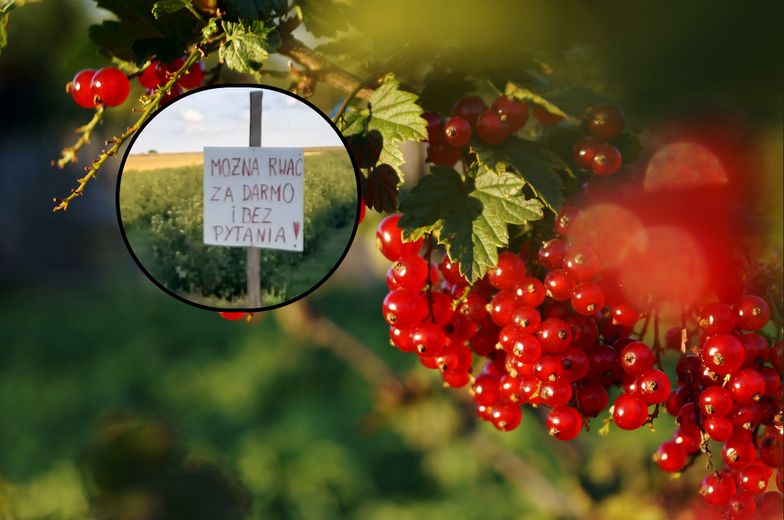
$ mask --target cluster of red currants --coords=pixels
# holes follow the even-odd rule
[[[87,108],[93,108],[99,105],[110,107],[118,106],[126,100],[130,91],[130,85],[128,79],[124,73],[115,67],[106,67],[98,70],[86,69],[77,72],[72,81],[66,85],[66,90],[80,107]]]
[[[452,109],[448,118],[433,112],[425,112],[422,117],[427,121],[428,144],[428,160],[436,165],[453,166],[461,157],[461,149],[468,145],[473,135],[486,144],[495,145],[504,141],[507,137],[524,127],[529,117],[528,106],[523,102],[504,96],[498,97],[489,108],[481,97],[474,95],[466,95],[458,100]],[[547,120],[553,124],[558,121]]]
[[[446,255],[438,265],[431,261],[432,245],[402,240],[398,214],[384,218],[377,229],[377,245],[384,256],[394,263],[386,274],[389,291],[381,307],[393,347],[416,354],[423,366],[439,370],[446,385],[456,387],[469,386],[480,417],[503,431],[514,430],[521,422],[523,404],[549,409],[544,420],[549,433],[559,440],[573,440],[582,430],[587,417],[595,417],[610,405],[612,421],[620,429],[633,430],[653,423],[662,405],[678,420],[679,428],[672,440],[662,444],[654,458],[665,471],[681,471],[710,438],[725,443],[722,452],[727,470],[707,477],[700,490],[707,503],[722,506],[732,518],[747,518],[741,511],[754,511],[753,495],[766,491],[773,469],[782,465],[782,415],[781,376],[784,366],[781,340],[771,345],[757,331],[769,321],[769,308],[763,299],[748,294],[732,304],[712,303],[696,318],[701,327],[701,340],[693,349],[697,354],[681,352],[681,327],[667,334],[667,342],[680,352],[677,387],[673,389],[661,363],[664,348],[652,348],[636,338],[633,330],[644,314],[624,299],[620,286],[600,272],[598,256],[585,245],[568,243],[569,230],[580,211],[568,206],[556,218],[555,229],[561,236],[543,243],[529,271],[523,256],[511,251],[501,252],[496,266],[474,285],[469,285]],[[781,505],[781,493],[761,495],[766,511]],[[475,356],[486,361],[478,372],[472,371]],[[776,477],[781,488],[781,470]]]
[[[714,302],[703,307],[698,320],[699,328],[693,338],[681,337],[681,330],[668,332],[668,343],[679,350],[693,340],[695,354],[683,352],[677,367],[678,386],[667,397],[666,408],[677,420],[679,427],[672,440],[664,442],[653,457],[661,469],[670,472],[680,471],[712,441],[720,443],[724,470],[711,472],[701,483],[700,493],[707,504],[724,508],[726,517],[734,519],[751,518],[758,507],[763,511],[762,517],[767,518],[769,509],[781,508],[781,494],[767,494],[769,480],[777,467],[776,482],[779,491],[783,491],[784,439],[782,430],[784,418],[781,375],[784,371],[784,343],[780,340],[772,345],[761,335],[755,332],[763,328],[769,320],[770,312],[766,301],[754,295],[746,295],[733,304]]]
[[[613,174],[621,168],[623,160],[621,153],[617,148],[608,142],[617,137],[625,127],[625,118],[621,110],[613,105],[602,105],[589,108],[584,117],[584,126],[591,135],[578,141],[573,148],[573,158],[576,165],[580,168],[588,169],[598,176],[605,176]]]
[[[182,57],[170,62],[166,63],[156,60],[146,67],[138,78],[139,83],[147,90],[148,94],[169,80],[174,73],[184,66],[186,58]],[[195,88],[201,85],[204,79],[204,75],[205,67],[203,61],[198,61],[187,70],[183,75],[179,77],[176,83],[166,95],[162,98],[162,103],[166,104],[183,93],[183,90],[187,90]]]
[[[114,67],[106,67],[98,70],[86,69],[79,71],[67,85],[66,90],[78,105],[85,108],[93,108],[99,105],[110,107],[118,106],[126,101],[130,91],[130,84],[127,76],[120,70]],[[179,58],[166,64],[156,60],[143,70],[138,79],[140,84],[146,89],[148,94],[169,80],[173,74],[183,66],[186,58]],[[199,86],[204,80],[204,62],[199,61],[187,70],[162,100],[163,105],[182,94],[183,89],[191,89]]]

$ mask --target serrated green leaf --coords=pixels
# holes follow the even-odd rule
[[[569,165],[544,145],[540,143],[525,140],[515,136],[510,136],[502,144],[494,148],[482,147],[474,150],[480,167],[499,174],[505,173],[510,171],[515,172],[531,187],[539,199],[548,207],[557,213],[563,204],[563,195],[564,185],[559,173],[561,171],[570,173]]]
[[[399,147],[401,143],[411,140],[421,140],[427,138],[426,121],[421,117],[422,109],[417,103],[418,98],[415,94],[399,89],[399,82],[391,75],[386,77],[384,82],[371,96],[368,108],[352,111],[345,118],[346,124],[341,133],[347,136],[366,131],[378,130],[382,134],[384,146],[379,161],[391,165],[402,179],[403,175],[400,166],[405,163],[403,154]]]
[[[164,15],[173,13],[186,8],[187,7],[192,4],[191,0],[158,0],[153,6],[151,10],[153,16],[157,19]]]
[[[539,95],[528,89],[517,85],[511,82],[508,82],[505,90],[505,95],[520,100],[532,103],[541,107],[551,114],[566,118],[570,118],[570,115],[543,96]]]
[[[252,20],[265,19],[285,14],[288,9],[288,0],[225,0],[226,9],[230,18],[248,20]]]
[[[402,183],[402,178],[397,170],[388,164],[379,164],[369,171],[367,178],[363,183],[363,198],[366,204],[371,208],[381,212],[391,212],[396,211],[399,188]]]
[[[525,199],[522,190],[525,183],[518,175],[506,171],[498,173],[487,170],[480,170],[475,177],[464,180],[454,169],[443,167],[434,167],[400,203],[400,209],[403,215],[399,223],[407,239],[415,239],[427,233],[438,233],[438,242],[445,245],[449,258],[459,264],[461,272],[472,284],[481,278],[498,261],[498,248],[507,246],[509,239],[507,225],[512,224],[520,225],[543,218],[542,204],[536,199]]]
[[[333,0],[298,0],[297,3],[301,10],[303,22],[308,31],[317,37],[332,37],[336,36],[338,32],[348,29],[348,25],[347,20],[351,18],[348,6],[344,4],[338,3]]]
[[[274,52],[280,44],[279,36],[274,27],[265,25],[261,20],[248,23],[223,21],[222,23],[226,38],[225,44],[220,47],[219,54],[220,59],[230,68],[240,73],[249,73],[259,70],[264,62],[269,58],[270,53]]]

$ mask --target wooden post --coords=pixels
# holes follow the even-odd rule
[[[247,283],[246,287],[247,301],[248,308],[257,308],[261,306],[260,253],[260,249],[255,247],[248,247],[246,255],[246,271]],[[263,90],[250,91],[250,113],[249,146],[254,147],[260,147],[262,134],[262,106]]]

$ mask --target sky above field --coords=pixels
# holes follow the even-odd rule
[[[152,150],[162,153],[185,152],[200,152],[206,146],[247,146],[249,141],[249,93],[259,89],[242,87],[225,87],[202,91],[182,98],[164,109],[148,123],[133,144],[130,154],[147,153]],[[341,146],[342,143],[332,127],[317,113],[307,105],[290,96],[271,90],[263,90],[262,146],[279,147],[302,147]]]

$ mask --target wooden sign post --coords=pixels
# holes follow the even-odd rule
[[[204,194],[203,243],[212,245],[246,248],[246,291],[248,309],[261,307],[260,249],[265,248],[300,252],[304,251],[304,150],[300,148],[261,148],[262,99],[263,91],[250,92],[250,116],[249,147],[204,147]]]
[[[246,288],[247,304],[249,308],[257,308],[261,306],[260,254],[260,249],[256,247],[251,246],[247,248],[246,261]],[[249,146],[254,147],[261,147],[262,125],[262,108],[263,90],[250,92],[250,113]]]

